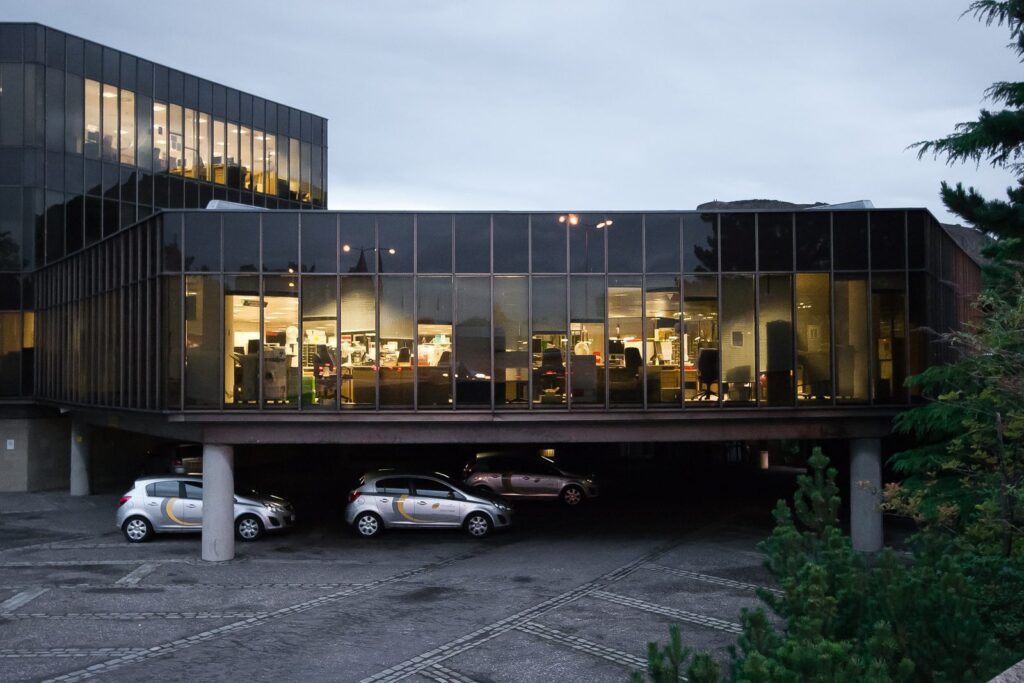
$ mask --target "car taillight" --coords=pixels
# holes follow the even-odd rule
[[[118,504],[118,508],[122,506],[131,499],[131,496],[126,495],[121,497]]]
[[[348,502],[351,503],[361,496],[361,492],[356,490],[352,490],[349,494]]]

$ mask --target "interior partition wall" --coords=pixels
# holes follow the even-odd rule
[[[783,409],[846,405],[902,405],[911,400],[902,384],[911,368],[919,369],[930,342],[922,330],[932,321],[926,253],[906,243],[911,223],[928,239],[932,224],[924,211],[699,212],[552,214],[168,211],[43,270],[39,379],[45,398],[174,411],[529,411]],[[146,378],[145,389],[132,384],[135,377]]]

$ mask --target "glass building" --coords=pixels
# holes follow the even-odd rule
[[[270,209],[305,209],[326,207],[327,127],[326,119],[37,24],[0,23],[0,400],[32,397],[35,393],[35,270],[89,249],[160,210],[203,207],[215,198]]]
[[[897,407],[912,402],[903,379],[944,358],[931,335],[960,325],[977,284],[977,266],[926,210],[811,210],[782,212],[532,213],[399,213],[165,210],[36,272],[37,397],[54,403],[164,412],[515,412],[774,410]]]

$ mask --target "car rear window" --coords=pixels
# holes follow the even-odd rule
[[[174,497],[178,497],[180,493],[179,481],[160,481],[146,486],[146,491],[148,496],[161,498]]]
[[[401,495],[410,493],[409,481],[405,478],[389,478],[376,481],[376,489],[378,493],[383,493],[393,495]]]

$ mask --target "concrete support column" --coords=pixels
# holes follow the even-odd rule
[[[202,526],[202,560],[216,562],[233,560],[235,543],[233,514],[234,508],[233,447],[229,445],[211,444],[203,444],[203,503]]]
[[[878,552],[883,548],[883,538],[882,513],[879,507],[881,496],[882,479],[881,442],[879,438],[864,438],[850,440],[850,508],[852,545],[854,549],[863,552]]]
[[[79,417],[71,416],[70,462],[69,491],[71,496],[83,496],[91,494],[89,470],[91,426]]]

